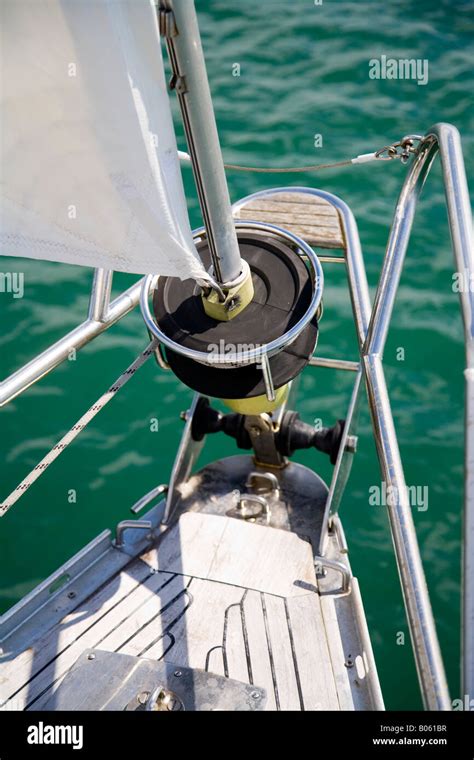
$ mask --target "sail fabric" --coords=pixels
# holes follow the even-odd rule
[[[151,0],[0,0],[1,49],[0,253],[7,256],[21,256],[143,274],[155,274],[209,280],[191,236],[164,73],[156,10]]]

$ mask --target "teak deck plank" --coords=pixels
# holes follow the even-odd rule
[[[84,649],[95,648],[170,662],[182,667],[200,668],[262,687],[267,691],[266,710],[315,710],[349,708],[348,700],[338,698],[338,684],[333,672],[332,651],[340,658],[340,651],[328,642],[321,598],[318,594],[310,544],[289,531],[249,524],[231,518],[199,513],[187,513],[163,535],[154,548],[136,559],[103,585],[97,578],[98,591],[30,648],[0,667],[1,700],[16,696],[31,710],[40,710],[50,699]]]
[[[341,249],[345,248],[344,238],[338,213],[334,206],[324,199],[302,193],[290,193],[276,192],[263,198],[256,198],[249,201],[234,210],[234,218],[241,220],[250,220],[266,222],[280,226],[299,236],[310,245],[321,248],[336,249]]]
[[[316,580],[311,545],[293,533],[266,526],[255,525],[231,518],[201,513],[184,513],[172,528],[163,535],[156,548],[141,557],[155,569],[207,579],[286,597],[307,593],[308,589],[316,590]]]

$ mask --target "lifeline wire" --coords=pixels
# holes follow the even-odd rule
[[[57,458],[99,412],[106,405],[112,400],[116,394],[131,378],[153,353],[159,342],[153,339],[145,349],[108,389],[89,409],[20,483],[0,505],[0,517],[2,517]]]
[[[340,167],[349,165],[353,163],[352,159],[328,164],[311,165],[296,167],[272,168],[244,166],[232,164],[224,164],[225,169],[243,172],[262,173],[291,173],[317,171],[323,169]]]
[[[272,174],[275,173],[286,173],[309,172],[316,171],[324,169],[340,167],[363,163],[367,163],[383,159],[379,151],[360,155],[352,159],[332,163],[291,167],[261,167],[245,166],[227,163],[224,163],[224,168],[230,170],[243,172]],[[183,151],[178,151],[178,155],[181,161],[191,163],[191,158],[189,154]],[[394,155],[389,158],[399,157]]]
[[[280,168],[274,167],[258,167],[224,163],[224,168],[231,170],[243,172],[272,174],[275,173],[287,173],[310,172],[318,171],[324,169],[334,168],[377,161],[385,161],[399,158],[403,164],[408,161],[410,154],[414,154],[418,151],[414,143],[420,143],[423,138],[421,135],[407,135],[400,140],[390,145],[385,146],[377,151],[359,155],[352,159],[332,163]],[[191,158],[189,154],[184,151],[178,151],[178,156],[181,161],[191,163]]]

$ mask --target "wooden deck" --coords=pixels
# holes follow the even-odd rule
[[[345,245],[338,213],[335,207],[324,199],[301,193],[292,193],[276,192],[272,195],[268,195],[264,198],[254,198],[241,206],[237,205],[234,211],[234,218],[241,220],[249,220],[267,222],[277,225],[289,230],[303,239],[311,246],[332,249],[343,249]]]
[[[319,595],[310,543],[291,532],[247,523],[231,518],[208,514],[186,513],[146,552],[125,567],[27,649],[3,663],[0,669],[0,700],[14,699],[28,710],[41,710],[47,702],[54,705],[54,692],[83,651],[90,648],[123,653],[202,669],[265,688],[267,692],[266,710],[321,710],[353,709],[350,680],[353,675],[346,666],[345,644],[338,627],[333,599]]]

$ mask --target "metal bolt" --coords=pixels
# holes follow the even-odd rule
[[[94,660],[96,657],[97,656],[93,653],[89,653],[88,656],[88,660]]]
[[[145,691],[141,692],[137,695],[137,700],[139,704],[144,705],[146,704],[149,698],[150,694],[149,692]]]
[[[178,670],[177,670],[174,672],[174,676],[178,678],[182,676],[182,671]]]
[[[232,311],[240,305],[241,300],[239,296],[236,296],[231,298],[225,307],[225,310],[228,312]]]
[[[317,577],[319,577],[323,578],[327,576],[327,571],[325,567],[320,563],[316,563],[315,566],[315,573]]]
[[[252,699],[257,700],[261,698],[261,694],[257,691],[252,691],[250,695]]]
[[[347,438],[346,443],[345,450],[350,453],[355,453],[357,450],[358,437],[354,435],[349,435]]]
[[[179,711],[185,709],[180,699],[175,694],[164,687],[158,687],[150,696],[146,706],[146,711]]]
[[[71,591],[67,594],[68,598],[72,599],[76,597],[76,593],[75,591]]]
[[[185,422],[187,421],[188,417],[188,412],[189,410],[185,411],[181,411],[180,414],[180,419]]]

